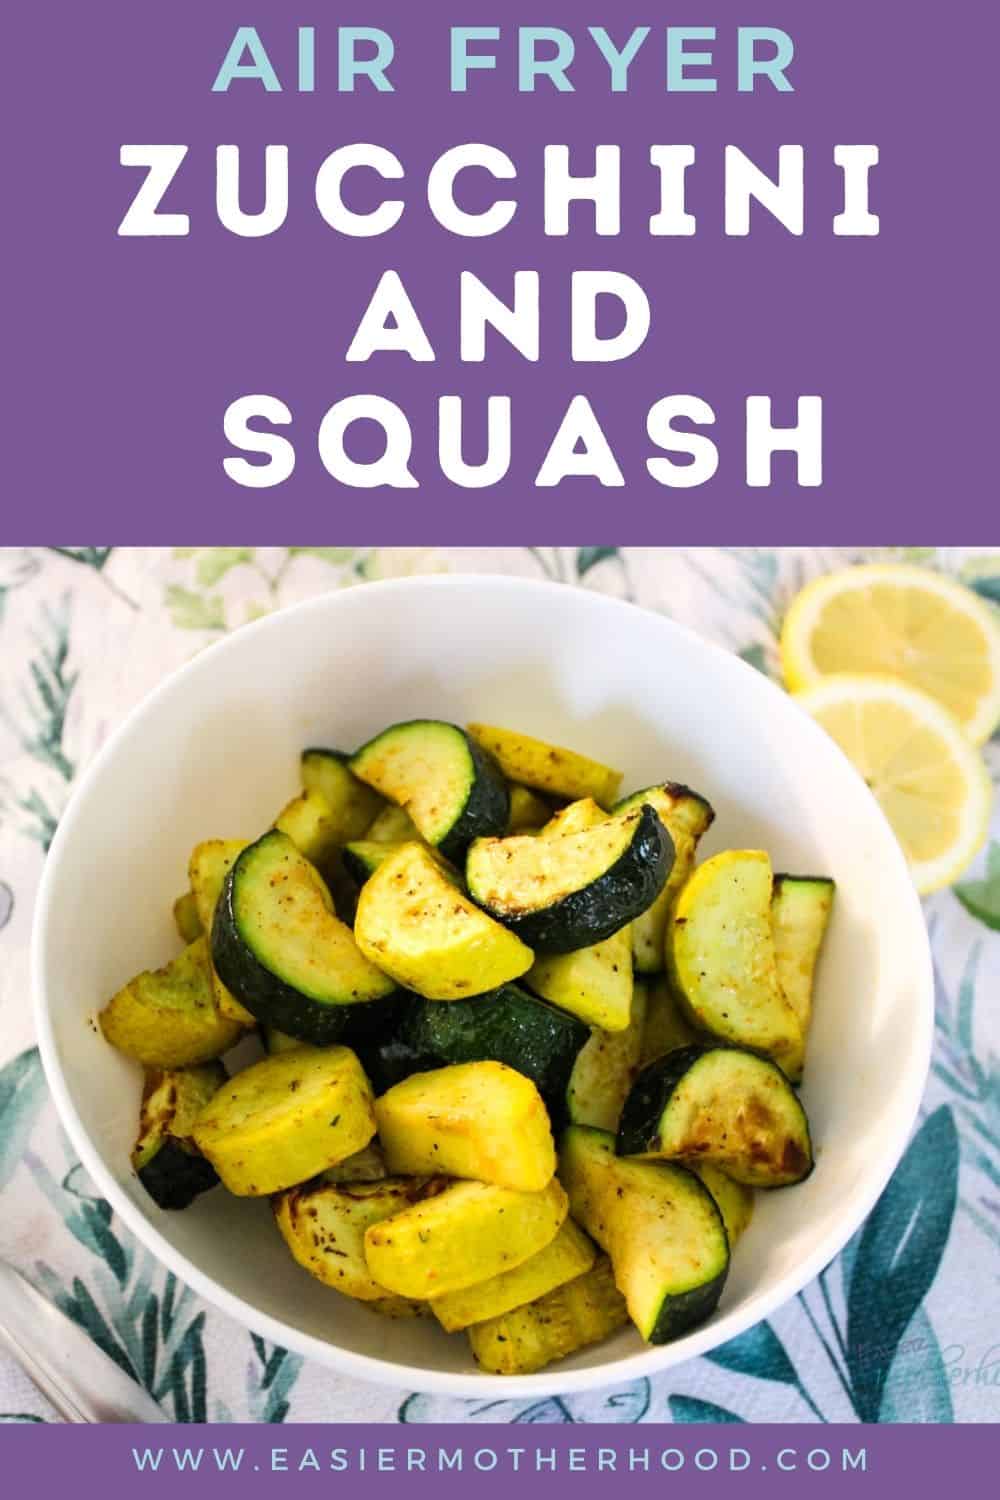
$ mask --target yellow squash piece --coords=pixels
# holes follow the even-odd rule
[[[495,757],[505,775],[511,780],[559,798],[569,800],[590,797],[605,807],[613,802],[621,782],[621,773],[575,752],[517,732],[481,723],[469,723],[467,727],[469,734]]]
[[[371,1302],[392,1297],[372,1278],[366,1263],[364,1245],[366,1229],[442,1189],[443,1183],[418,1179],[386,1178],[380,1182],[336,1184],[320,1181],[289,1189],[272,1200],[276,1223],[296,1262],[318,1279],[351,1298]]]
[[[213,839],[196,844],[189,861],[189,879],[202,929],[210,937],[215,910],[228,872],[240,854],[247,846],[247,841]],[[231,993],[216,973],[212,966],[212,981],[218,1007],[223,1015],[239,1023],[245,1030],[256,1027],[256,1019]]]
[[[411,818],[404,808],[388,804],[374,819],[364,835],[365,840],[382,843],[424,842]]]
[[[114,996],[100,1013],[99,1020],[104,1037],[122,1052],[151,1068],[178,1068],[209,1061],[225,1053],[241,1036],[243,1027],[220,1013],[213,990],[207,938],[201,937],[164,968],[139,974]]]
[[[524,1192],[541,1191],[552,1178],[557,1160],[547,1111],[535,1084],[521,1073],[497,1061],[476,1061],[413,1074],[379,1098],[375,1106],[377,1127],[389,1172],[407,1174],[436,1173],[494,1183]]]
[[[754,850],[729,850],[705,862],[694,873],[678,897],[667,940],[670,978],[692,1024],[713,1036],[769,1055],[793,1077],[800,1073],[804,1044],[801,1027],[778,982],[771,923],[772,871],[767,853]]]
[[[601,1255],[589,1271],[530,1304],[470,1327],[467,1331],[472,1352],[478,1366],[487,1372],[504,1375],[530,1374],[578,1350],[599,1342],[629,1323],[626,1301],[617,1289],[608,1257]]]
[[[608,815],[591,796],[570,803],[549,818],[540,831],[539,836],[544,839],[551,839],[584,832],[600,823],[607,821]]]
[[[647,988],[645,1018],[639,1062],[641,1067],[678,1048],[689,1045],[697,1039],[697,1033],[688,1020],[667,978],[660,977]]]
[[[203,930],[198,914],[197,905],[193,892],[187,891],[177,898],[173,905],[174,922],[179,936],[185,944],[190,944],[202,936]]]
[[[238,1074],[210,1102],[197,1121],[193,1135],[200,1150],[211,1161],[227,1189],[239,1196],[265,1196],[303,1182],[365,1147],[376,1132],[370,1085],[354,1053],[340,1046],[323,1049],[302,1048],[269,1057]]]
[[[551,809],[546,802],[527,787],[517,784],[513,784],[509,786],[510,809],[506,835],[539,831],[551,816]]]
[[[617,1127],[624,1103],[639,1069],[647,1001],[646,987],[639,981],[634,988],[631,1020],[625,1030],[610,1032],[595,1028],[576,1058],[567,1089],[567,1110],[571,1122],[613,1132]]]
[[[533,960],[530,948],[474,905],[423,845],[408,842],[399,848],[374,872],[361,889],[355,920],[355,940],[367,959],[404,986],[432,1000],[464,999],[493,989],[527,972]]]
[[[631,929],[634,962],[637,971],[644,974],[661,973],[665,963],[665,937],[668,919],[678,894],[693,871],[698,842],[714,820],[714,811],[706,800],[686,786],[668,782],[639,791],[616,805],[615,812],[621,812],[647,804],[655,810],[671,837],[674,849],[674,861],[665,886],[649,908],[633,921]]]
[[[468,1288],[433,1299],[430,1304],[432,1312],[447,1331],[454,1332],[485,1320],[498,1317],[538,1298],[589,1270],[596,1256],[594,1244],[568,1217],[553,1240],[543,1249],[517,1267]]]
[[[286,805],[276,819],[274,827],[291,838],[301,854],[314,865],[322,868],[335,855],[339,841],[339,832],[333,808],[319,789],[311,788],[303,791]]]
[[[588,1024],[609,1031],[623,1031],[630,1023],[634,987],[630,927],[626,926],[600,943],[565,954],[540,956],[527,976],[527,983],[536,994],[565,1010],[570,1011]]]
[[[541,1193],[522,1193],[492,1184],[456,1182],[437,1195],[367,1229],[364,1242],[370,1275],[379,1283],[402,1297],[426,1299],[458,1291],[518,1266],[544,1248],[553,1239],[567,1216],[567,1197],[555,1178]]]

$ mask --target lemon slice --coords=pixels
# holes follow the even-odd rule
[[[790,692],[811,687],[831,673],[872,673],[899,678],[935,698],[955,715],[973,744],[985,743],[1000,721],[1000,623],[991,606],[966,587],[936,572],[907,564],[866,564],[817,578],[803,589],[791,605],[782,630],[780,646],[783,673]]]
[[[865,675],[835,674],[795,698],[836,740],[871,788],[905,852],[918,890],[923,895],[952,883],[967,866],[985,840],[991,812],[992,786],[983,758],[971,744],[954,716],[932,697],[896,679]]]

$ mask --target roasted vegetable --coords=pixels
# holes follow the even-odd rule
[[[215,1059],[227,1051],[243,1033],[243,1026],[220,1013],[213,988],[207,938],[201,937],[162,969],[140,973],[113,997],[100,1013],[99,1022],[106,1041],[150,1068],[181,1068]]]
[[[404,808],[424,839],[450,858],[460,857],[472,838],[505,831],[509,815],[509,796],[506,784],[494,760],[457,726],[434,720],[416,720],[389,727],[357,751],[349,763],[355,775],[392,802]]]
[[[508,789],[510,806],[508,820],[505,833],[509,835],[517,833],[538,832],[549,819],[551,814],[550,806],[533,791],[526,787],[518,784],[511,784]]]
[[[325,1049],[301,1048],[265,1058],[237,1075],[202,1110],[193,1128],[196,1145],[213,1164],[227,1189],[240,1196],[263,1196],[297,1185],[353,1155],[369,1143],[375,1133],[372,1092],[354,1053],[340,1046]]]
[[[636,970],[644,974],[661,972],[665,963],[665,939],[668,915],[679,891],[689,877],[693,868],[698,841],[714,820],[714,810],[704,798],[684,785],[668,782],[633,793],[617,805],[614,812],[624,812],[643,805],[650,805],[658,815],[669,833],[675,850],[674,862],[665,886],[651,906],[634,921],[631,930],[633,957]]]
[[[425,842],[409,815],[404,808],[389,804],[383,808],[366,831],[364,837],[367,841],[397,844],[412,841]]]
[[[567,1196],[555,1178],[542,1192],[523,1193],[493,1184],[454,1182],[437,1195],[367,1229],[364,1249],[369,1271],[377,1282],[400,1296],[425,1299],[458,1291],[518,1266],[545,1247],[553,1239],[567,1216]]]
[[[543,1190],[555,1172],[555,1151],[547,1111],[535,1085],[521,1073],[493,1060],[459,1064],[415,1074],[396,1085],[375,1102],[378,1135],[391,1173],[414,1174],[442,1172],[451,1176],[498,1184],[526,1193]]]
[[[492,990],[527,971],[534,955],[518,938],[468,900],[453,877],[446,873],[429,850],[412,842],[396,850],[365,883],[360,894],[355,921],[355,937],[363,955],[403,985],[432,1000],[462,999]]]
[[[247,841],[213,839],[196,844],[189,861],[189,879],[202,929],[210,939],[215,911],[228,870],[247,846]],[[213,982],[217,1003],[222,1014],[240,1022],[248,1030],[256,1025],[255,1017],[233,996],[212,966]]]
[[[329,807],[335,843],[343,844],[363,836],[384,805],[378,794],[355,777],[349,767],[349,757],[336,750],[313,747],[303,751],[300,760],[300,776],[304,791],[320,793]]]
[[[322,868],[335,856],[338,845],[338,832],[332,807],[320,791],[312,789],[303,791],[286,805],[275,820],[274,827],[289,837],[303,856],[317,867]]]
[[[630,927],[626,926],[601,942],[569,953],[547,954],[538,958],[524,981],[540,996],[592,1026],[609,1031],[623,1031],[630,1023],[634,987]]]
[[[427,1066],[492,1059],[516,1069],[534,1082],[554,1123],[561,1124],[565,1116],[567,1089],[578,1055],[589,1039],[589,1029],[576,1017],[533,996],[513,982],[490,993],[465,1001],[440,1002],[416,999],[400,1023],[398,1041],[411,1049],[415,1072],[423,1059]]]
[[[187,891],[177,898],[173,905],[173,912],[176,929],[182,941],[186,944],[196,941],[204,933],[198,914],[197,903],[193,892]]]
[[[290,1034],[321,1045],[337,1040],[345,1030],[349,1011],[362,1004],[387,997],[395,984],[363,956],[349,928],[332,913],[330,895],[317,871],[286,835],[273,830],[241,853],[226,878],[212,928],[212,956],[220,978],[257,1019]]]
[[[368,1228],[439,1192],[445,1185],[443,1180],[387,1177],[379,1182],[336,1184],[321,1180],[294,1187],[274,1197],[273,1206],[276,1223],[295,1260],[319,1280],[352,1298],[374,1302],[391,1295],[371,1277],[365,1257],[365,1234]]]
[[[685,1163],[699,1177],[711,1194],[723,1219],[731,1252],[750,1223],[753,1211],[754,1199],[753,1189],[732,1179],[719,1168],[708,1162],[690,1160]]]
[[[667,879],[673,856],[669,834],[652,808],[644,808],[611,818],[583,832],[550,839],[523,834],[506,839],[480,838],[471,845],[466,862],[466,878],[471,898],[541,953],[565,953],[602,942],[624,927],[652,903]]]
[[[617,1285],[625,1297],[632,1320],[647,1343],[659,1344],[680,1336],[711,1315],[724,1287],[729,1265],[729,1248],[723,1221],[711,1194],[694,1174],[672,1163],[626,1160],[614,1154],[614,1137],[604,1132],[574,1125],[565,1132],[560,1149],[560,1177],[569,1195],[572,1215],[610,1256]]]
[[[808,1121],[797,1095],[780,1067],[761,1056],[728,1046],[691,1046],[673,1052],[648,1065],[637,1078],[624,1107],[616,1144],[622,1155],[711,1162],[729,1176],[749,1186],[778,1187],[798,1182],[810,1173],[813,1164]]]
[[[131,1163],[143,1186],[160,1208],[178,1211],[188,1207],[195,1197],[218,1184],[219,1178],[213,1167],[197,1150],[192,1137],[194,1121],[203,1106],[226,1081],[226,1071],[221,1063],[213,1062],[185,1069],[147,1070],[144,1084],[138,1137],[131,1156]]]
[[[387,1178],[389,1174],[385,1162],[384,1154],[377,1141],[373,1140],[369,1144],[338,1163],[325,1169],[315,1180],[319,1182],[338,1184],[351,1183],[374,1183]]]
[[[757,850],[736,850],[719,854],[698,867],[680,893],[668,929],[667,953],[671,980],[693,1026],[713,1036],[772,1056],[794,1077],[800,1072],[804,1037],[798,1019],[782,993],[778,981],[771,924],[772,871],[767,854]]]
[[[511,780],[561,799],[570,800],[589,797],[608,807],[614,799],[621,781],[621,773],[577,753],[516,732],[480,723],[472,723],[467,726],[471,736],[495,757],[505,775]]]
[[[616,1130],[623,1105],[638,1071],[647,999],[644,986],[637,982],[633,996],[631,1021],[625,1030],[610,1032],[594,1029],[587,1044],[578,1055],[569,1083],[567,1094],[567,1111],[570,1122],[612,1131]]]
[[[518,1266],[468,1288],[435,1298],[430,1303],[431,1310],[445,1329],[452,1332],[501,1315],[538,1298],[587,1271],[593,1264],[596,1252],[591,1242],[572,1220],[567,1218],[555,1237],[541,1250]]]
[[[641,1067],[676,1048],[688,1045],[697,1040],[697,1033],[688,1020],[667,978],[660,976],[646,987],[645,1019],[639,1063]]]
[[[539,837],[548,840],[583,832],[607,821],[609,815],[592,797],[586,797],[567,804],[552,816],[548,820],[539,831]]]
[[[814,972],[831,913],[835,891],[834,881],[824,877],[779,874],[774,876],[771,916],[778,984],[785,999],[795,1013],[803,1035],[803,1053],[812,1011],[812,995]],[[796,1077],[793,1064],[789,1064],[790,1076]]]
[[[628,1323],[628,1308],[616,1286],[609,1259],[602,1254],[590,1270],[529,1304],[466,1329],[472,1352],[478,1366],[487,1372],[505,1375],[529,1374],[605,1338]]]

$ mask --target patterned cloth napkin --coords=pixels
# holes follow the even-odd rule
[[[134,1241],[89,1183],[56,1119],[33,1044],[28,953],[33,904],[43,859],[75,778],[119,720],[159,679],[222,633],[301,598],[394,574],[450,570],[548,576],[569,585],[624,596],[692,626],[767,673],[776,673],[776,632],[786,604],[808,576],[873,554],[855,550],[682,550],[594,548],[443,551],[327,548],[40,549],[0,551],[0,1253],[78,1321],[103,1348],[144,1383],[172,1418],[184,1421],[853,1421],[997,1421],[1000,1410],[1000,819],[995,817],[991,845],[962,884],[925,902],[937,971],[937,1035],[933,1070],[917,1130],[892,1182],[864,1228],[822,1276],[770,1319],[711,1354],[656,1377],[596,1393],[537,1402],[453,1400],[349,1382],[264,1341],[198,1300]],[[915,557],[963,578],[1000,603],[1000,555],[956,550],[890,549],[879,556]],[[53,1416],[17,1367],[0,1358],[0,1421],[46,1421]],[[988,751],[995,781],[1000,773],[1000,741]]]

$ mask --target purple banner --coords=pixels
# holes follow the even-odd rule
[[[774,1495],[886,1494],[904,1490],[915,1497],[938,1493],[953,1482],[957,1468],[987,1473],[996,1453],[994,1429],[846,1426],[803,1427],[706,1425],[698,1428],[593,1426],[572,1429],[511,1426],[430,1426],[405,1430],[330,1424],[281,1427],[114,1427],[47,1430],[44,1444],[31,1429],[11,1429],[4,1437],[5,1480],[12,1492],[19,1483],[36,1491],[61,1482],[77,1486],[81,1472],[93,1477],[85,1493],[202,1496],[232,1493],[255,1498],[288,1493],[326,1493],[342,1485],[347,1493],[467,1495],[471,1484],[477,1495],[551,1494],[554,1487],[583,1495],[614,1494],[624,1482],[631,1494],[662,1494],[670,1489],[711,1500],[737,1493],[745,1500],[773,1500]]]
[[[168,6],[105,0],[100,6],[20,4],[6,22],[11,112],[5,245],[8,458],[6,544],[87,533],[129,542],[321,540],[451,544],[603,539],[634,543],[897,541],[946,514],[953,536],[971,540],[989,488],[992,384],[986,340],[995,243],[986,223],[992,196],[990,8],[958,0],[935,23],[902,3],[722,4],[667,19],[716,34],[670,39],[663,16],[632,5],[582,11],[572,0],[465,7],[384,2],[355,15],[264,0],[172,0]],[[615,362],[571,358],[570,300],[573,271],[621,272],[640,287],[649,305],[650,330],[637,351]],[[516,271],[539,273],[538,360],[490,332],[483,362],[461,358],[459,298],[463,270],[510,303]],[[371,461],[385,441],[370,419],[351,423],[333,473],[319,450],[325,414],[358,393],[392,402],[413,442],[407,468],[420,487],[357,488],[344,469]],[[620,230],[598,234],[593,202],[571,207],[568,236],[544,229],[544,146],[566,144],[575,175],[594,173],[596,145],[620,147]],[[462,142],[484,142],[510,158],[517,178],[499,181],[479,166],[463,173],[454,197],[472,215],[499,198],[517,203],[511,222],[499,233],[463,238],[440,224],[428,207],[428,176],[441,155]],[[755,202],[749,235],[725,231],[727,145],[773,179],[780,145],[802,148],[804,233]],[[359,215],[398,197],[403,213],[388,232],[356,238],[330,227],[317,207],[316,174],[332,151],[358,141],[392,152],[405,175],[392,182],[365,166],[350,173],[343,200]],[[275,232],[245,238],[222,226],[216,204],[216,146],[240,146],[241,211],[252,215],[264,202],[264,146],[287,146],[288,212]],[[345,358],[380,276],[397,273],[435,358],[379,351],[363,362]],[[269,396],[291,419],[249,421],[280,435],[287,477],[247,486],[225,471],[224,459],[263,462],[224,435],[225,413],[247,396]],[[510,463],[480,489],[465,487],[441,466],[442,399],[460,397],[464,463],[480,465],[487,450],[487,397],[509,397]],[[188,216],[188,234],[120,232],[146,168],[121,164],[122,147],[187,146],[162,183],[160,214]],[[773,427],[801,424],[800,396],[822,400],[821,444],[808,463],[780,450],[768,461],[746,401],[767,396]],[[390,92],[362,73],[348,93],[337,23],[363,21],[391,36]],[[693,146],[683,189],[694,232],[652,233],[649,219],[665,209],[650,146]],[[786,33],[794,48],[785,87],[740,70],[740,25]],[[245,76],[212,91],[239,27],[253,23],[279,89]],[[518,26],[562,27],[573,45],[561,82],[541,68],[527,92],[524,68],[567,44],[542,38],[519,56]],[[498,26],[500,38],[469,41],[466,51],[496,64],[468,69],[466,91],[453,93],[450,26]],[[570,477],[568,413],[575,395],[590,403],[590,477]],[[834,233],[848,180],[837,146],[878,147],[865,187],[857,161],[851,233]],[[674,456],[664,483],[663,397],[683,397],[674,430],[700,434],[700,455]],[[620,53],[637,25],[650,27],[613,93],[611,65],[587,28],[602,23]],[[623,309],[605,296],[596,334],[613,337]],[[857,232],[864,195],[880,232]],[[703,466],[696,486],[676,473],[686,461]],[[338,449],[337,416],[325,428],[328,452]],[[779,44],[762,39],[749,56],[768,57]],[[544,467],[559,432],[565,451]],[[368,60],[377,42],[349,44]]]

